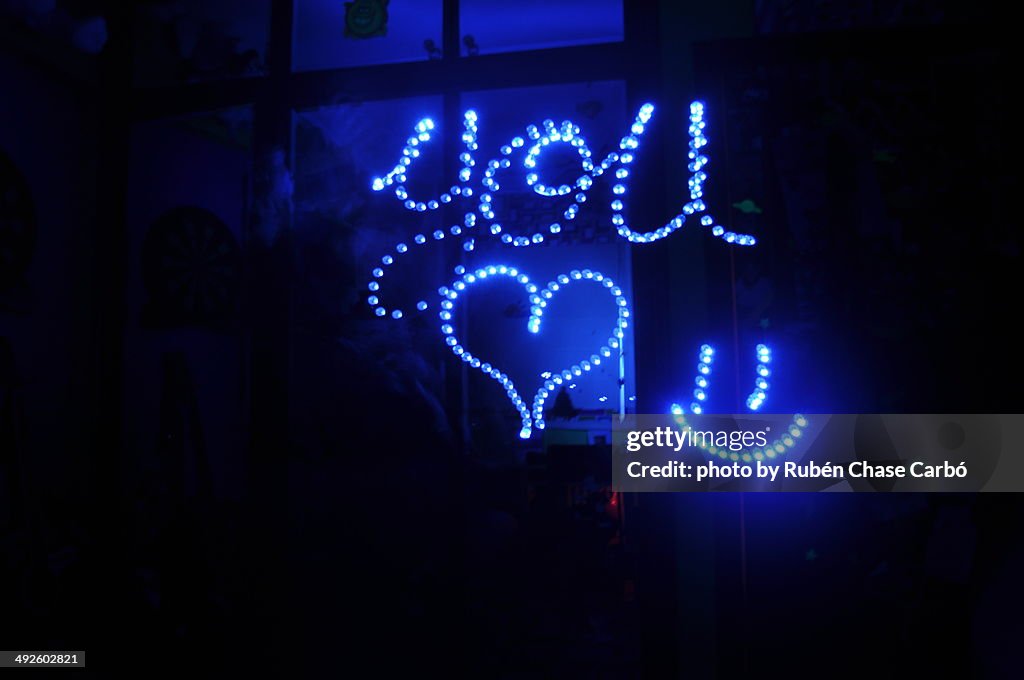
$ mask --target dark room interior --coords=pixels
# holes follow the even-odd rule
[[[865,429],[889,414],[960,414],[958,434],[986,428],[995,414],[1024,414],[1024,360],[1019,330],[1022,230],[1016,204],[1019,129],[1011,122],[1016,15],[1005,3],[940,0],[138,0],[0,0],[0,650],[82,654],[79,672],[97,677],[318,677],[621,678],[804,677],[1010,678],[1023,676],[1024,501],[1018,492],[920,492],[883,478],[817,492],[638,493],[619,490],[610,469],[618,423],[635,414],[858,414]],[[871,460],[903,460],[900,441],[883,436]],[[1005,430],[999,444],[1005,459],[1024,458],[1024,445]]]

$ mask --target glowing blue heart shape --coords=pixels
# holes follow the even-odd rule
[[[502,265],[489,265],[470,272],[456,270],[463,275],[449,286],[441,288],[442,301],[439,316],[442,322],[441,328],[446,343],[460,359],[497,381],[505,390],[507,396],[522,418],[521,438],[526,439],[530,437],[534,428],[541,429],[545,427],[543,415],[545,402],[555,388],[582,375],[620,351],[629,313],[628,304],[621,289],[609,278],[600,273],[585,269],[562,274],[542,288],[530,282],[529,277],[515,268]],[[590,282],[603,286],[613,298],[616,304],[617,318],[607,343],[589,357],[550,375],[533,396],[532,404],[528,406],[509,377],[498,368],[469,353],[455,334],[452,322],[454,306],[461,293],[482,282],[500,277],[512,278],[523,286],[531,304],[531,310],[527,322],[527,330],[535,334],[540,332],[541,324],[548,302],[564,287],[578,281]]]

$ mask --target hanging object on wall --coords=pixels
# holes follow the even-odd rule
[[[146,234],[142,254],[143,283],[149,296],[143,318],[147,323],[160,326],[213,324],[227,320],[235,313],[238,299],[240,252],[236,239],[227,226],[211,212],[203,208],[184,206],[171,209],[158,218]]]
[[[383,299],[382,281],[389,269],[427,244],[455,237],[467,252],[474,249],[477,235],[511,247],[526,247],[558,239],[563,223],[574,220],[586,207],[591,189],[603,176],[611,185],[610,224],[618,236],[631,243],[646,244],[668,237],[691,219],[729,245],[755,246],[755,236],[729,231],[708,214],[703,195],[707,164],[704,107],[700,101],[689,106],[687,164],[690,174],[687,197],[677,214],[661,226],[649,229],[629,226],[625,214],[628,183],[641,140],[654,113],[653,104],[643,104],[616,149],[597,161],[579,125],[567,120],[557,124],[550,119],[525,128],[525,134],[515,136],[499,148],[499,156],[478,165],[478,114],[474,111],[465,111],[457,181],[436,197],[413,196],[408,188],[410,176],[424,148],[433,141],[434,121],[428,117],[417,122],[392,170],[372,180],[373,191],[390,190],[409,212],[418,213],[434,212],[451,203],[464,208],[462,221],[431,233],[418,233],[394,246],[372,270],[367,301],[376,316],[402,319],[407,312]],[[447,344],[460,359],[499,382],[521,419],[520,437],[529,438],[535,429],[544,429],[544,402],[563,382],[572,381],[607,359],[618,360],[620,393],[623,383],[622,344],[630,310],[622,290],[607,277],[588,269],[571,271],[542,288],[531,283],[526,275],[511,267],[494,265],[468,272],[456,270],[462,278],[439,288],[441,329]],[[547,379],[528,402],[506,373],[468,351],[455,334],[452,311],[460,293],[490,277],[511,277],[523,285],[532,306],[526,330],[538,334],[546,305],[559,288],[576,280],[595,281],[609,289],[619,313],[608,342],[575,365],[544,373]],[[503,172],[510,169],[514,160],[526,169],[525,183],[536,195],[562,201],[563,205],[545,226],[513,224],[502,215],[493,201],[502,189]],[[557,145],[567,145],[579,157],[579,173],[571,183],[548,183],[541,169],[546,151]],[[420,313],[433,308],[424,295],[414,306]],[[626,406],[620,394],[620,413]],[[710,347],[705,366],[710,366]]]
[[[0,151],[0,291],[7,290],[13,287],[23,279],[35,251],[36,239],[36,218],[27,182],[14,164],[4,153]]]
[[[385,36],[389,17],[388,10],[389,0],[353,0],[345,3],[345,29],[344,34],[345,38],[362,39]]]

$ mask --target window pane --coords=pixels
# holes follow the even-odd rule
[[[450,238],[434,240],[432,234],[446,225],[438,209],[420,213],[406,210],[391,189],[373,192],[370,179],[392,170],[418,120],[431,115],[436,122],[430,141],[409,173],[407,185],[412,196],[436,196],[442,192],[445,135],[440,96],[326,107],[298,112],[295,117],[294,227],[292,236],[296,260],[292,316],[293,331],[291,429],[298,451],[343,451],[350,446],[352,423],[340,413],[373,411],[373,417],[390,419],[398,412],[405,423],[416,414],[436,411],[442,400],[441,380],[431,361],[443,346],[437,323],[438,287],[445,277],[443,263],[459,245]],[[376,292],[367,289],[377,266],[388,270]],[[375,294],[388,312],[387,318],[378,318],[368,300]],[[421,313],[415,308],[420,300],[430,300],[431,310]],[[408,253],[404,258],[395,246],[408,243]],[[420,244],[414,237],[420,232],[430,239]],[[404,309],[404,317],[396,321],[390,314]],[[421,385],[410,393],[404,386]]]
[[[371,272],[388,253],[396,258],[378,295],[389,312],[399,308],[414,317],[416,303],[427,296],[433,301],[438,283],[427,277],[429,265],[449,244],[431,239],[405,258],[397,257],[394,249],[400,241],[413,246],[415,233],[431,234],[444,226],[440,210],[418,212],[406,210],[392,189],[372,191],[371,180],[392,170],[417,122],[430,115],[436,122],[429,142],[422,143],[422,154],[410,169],[406,185],[412,197],[437,196],[443,192],[444,126],[441,97],[423,97],[326,107],[298,112],[296,119],[295,150],[295,240],[300,253],[307,252],[324,266],[299,266],[299,277],[308,279],[309,292],[297,302],[296,318],[326,328],[349,316],[372,318],[373,307],[366,303]],[[387,328],[389,319],[380,321]]]
[[[135,81],[137,85],[154,86],[260,75],[266,73],[266,49],[269,36],[270,0],[182,0],[174,3],[166,2],[147,3],[137,8],[135,16]]]
[[[515,2],[500,0],[461,0],[460,5],[460,23],[463,40],[463,54],[484,54],[621,41],[623,37],[623,0],[565,0],[555,3],[545,0],[522,0]]]
[[[297,0],[296,5],[293,59],[295,71],[299,71],[425,60],[439,57],[442,37],[442,4],[439,0],[361,0]]]

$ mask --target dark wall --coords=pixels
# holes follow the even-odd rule
[[[97,408],[96,340],[94,329],[95,292],[91,284],[94,278],[96,213],[96,112],[90,93],[51,80],[32,67],[0,55],[0,85],[6,103],[0,108],[0,150],[25,180],[34,213],[35,242],[29,266],[0,291],[0,471],[2,506],[0,532],[5,543],[16,547],[0,565],[3,581],[20,584],[11,594],[10,611],[20,622],[17,627],[4,626],[5,639],[18,640],[37,636],[55,646],[69,642],[80,628],[84,595],[80,581],[91,547],[94,528],[89,517],[97,482],[92,458]]]

